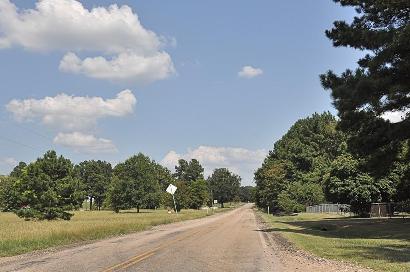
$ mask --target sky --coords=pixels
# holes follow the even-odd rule
[[[226,167],[241,176],[243,185],[253,185],[253,175],[275,143],[295,121],[317,112],[330,111],[335,114],[329,93],[320,86],[319,75],[331,69],[339,73],[348,68],[355,68],[360,52],[344,48],[334,48],[323,32],[336,20],[351,20],[355,14],[353,10],[341,7],[330,0],[247,1],[243,0],[175,1],[144,0],[132,1],[82,1],[66,0],[18,1],[0,0],[0,174],[7,174],[20,161],[31,162],[51,148],[76,163],[90,159],[101,159],[116,164],[139,152],[143,153],[172,170],[178,159],[198,159],[205,168],[205,175],[211,174],[214,168]]]

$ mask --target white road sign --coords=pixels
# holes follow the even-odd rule
[[[166,190],[166,192],[170,193],[170,194],[174,195],[174,194],[177,189],[177,187],[172,184],[169,184],[169,185]]]

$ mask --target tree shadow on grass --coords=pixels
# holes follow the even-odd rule
[[[335,218],[323,219],[325,220],[312,221],[278,222],[290,225],[296,228],[278,227],[265,229],[264,232],[279,232],[303,234],[314,236],[327,238],[350,239],[359,239],[364,240],[363,243],[357,242],[347,243],[339,245],[343,248],[339,256],[349,259],[359,256],[367,259],[382,260],[389,262],[405,263],[410,261],[410,220],[401,218],[385,219]],[[366,242],[365,239],[386,239],[385,241],[375,242]]]
[[[350,259],[360,254],[360,256],[367,259],[380,260],[385,260],[389,262],[402,263],[410,263],[410,247],[405,245],[396,245],[388,244],[383,246],[356,246],[351,251],[341,255],[342,256],[347,259]]]
[[[147,210],[137,212],[135,209],[135,211],[131,211],[127,210],[129,211],[120,211],[119,214],[141,214],[154,213],[154,211],[145,211]]]
[[[279,221],[279,223],[282,223],[297,227],[297,229],[280,228],[268,229],[264,231],[279,231],[301,233],[326,237],[353,239],[397,239],[399,240],[410,241],[410,219],[395,218],[389,219],[374,219],[352,218],[341,219],[339,218],[331,218],[322,220],[285,222]]]

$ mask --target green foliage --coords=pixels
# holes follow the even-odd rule
[[[112,172],[112,168],[110,163],[103,161],[99,161],[92,160],[88,161],[84,161],[74,167],[75,174],[82,182],[85,186],[86,193],[90,200],[90,210],[92,210],[93,199],[97,208],[100,210],[104,201],[106,197],[106,193],[111,180]]]
[[[241,186],[239,192],[239,197],[241,202],[254,202],[255,200],[255,187],[251,186]]]
[[[280,140],[275,143],[273,151],[270,152],[270,158],[286,162],[287,177],[293,181],[299,181],[321,183],[324,174],[327,170],[332,160],[340,154],[345,147],[345,142],[346,136],[342,133],[336,130],[337,120],[328,112],[321,114],[314,113],[311,117],[298,120]]]
[[[339,127],[350,135],[349,146],[354,152],[362,157],[367,156],[366,162],[376,175],[383,175],[389,169],[390,165],[395,159],[402,141],[408,139],[410,135],[410,123],[408,119],[409,115],[403,120],[396,123],[392,123],[381,118],[382,114],[394,111],[408,111],[410,101],[410,82],[409,78],[410,62],[410,2],[406,0],[390,1],[358,0],[336,0],[340,5],[354,7],[358,14],[351,24],[341,21],[334,22],[334,27],[326,32],[327,37],[333,41],[333,45],[337,47],[350,47],[367,52],[365,56],[357,61],[359,66],[355,71],[347,70],[339,76],[330,71],[320,76],[324,89],[330,89],[334,104],[341,120]]]
[[[17,215],[26,219],[45,219],[50,220],[60,218],[60,219],[69,220],[72,214],[68,213],[68,211],[78,208],[84,200],[83,188],[81,182],[77,179],[73,177],[73,166],[70,160],[66,159],[62,156],[58,157],[55,151],[48,151],[40,158],[24,167],[16,179],[13,184],[9,184],[10,191],[7,197],[14,200],[14,196],[18,196],[17,201],[13,203],[9,209],[13,209]]]
[[[25,162],[19,162],[19,164],[13,168],[13,169],[10,174],[11,178],[12,177],[18,178],[22,176],[23,172],[27,165]]]
[[[176,207],[177,211],[180,211],[182,209],[188,209],[190,206],[190,189],[187,183],[182,181],[176,181],[174,185],[178,188],[174,196],[175,197]],[[174,203],[171,195],[167,193],[166,198],[166,206],[174,208]]]
[[[109,192],[109,204],[114,211],[118,211],[125,208],[135,208],[139,211],[140,208],[154,208],[159,206],[162,198],[161,184],[161,180],[162,175],[159,175],[158,170],[160,167],[157,163],[141,153],[131,157],[124,162],[117,165],[114,169],[114,175],[118,178],[113,180],[113,183]],[[125,188],[125,192],[120,190]]]
[[[405,200],[407,201],[402,201],[397,203],[394,209],[396,211],[394,212],[405,213],[409,213],[410,215],[410,200]]]
[[[402,150],[399,156],[396,160],[392,165],[389,172],[381,179],[386,183],[388,182],[392,184],[392,192],[390,192],[390,195],[394,195],[393,198],[394,201],[403,201],[410,200],[410,170],[409,155],[408,140],[402,144]],[[387,198],[386,196],[382,198]]]
[[[291,182],[287,187],[287,188],[278,195],[278,205],[281,211],[285,213],[300,212],[304,211],[306,206],[319,204],[325,202],[325,197],[321,185],[314,183]]]
[[[204,180],[199,179],[192,182],[190,186],[190,208],[195,209],[199,209],[209,201],[209,191],[207,182]]]
[[[296,199],[287,191],[283,191],[278,195],[277,202],[281,212],[283,212],[286,214],[290,214],[296,212],[302,212],[305,208],[302,204],[298,203]]]
[[[369,211],[370,203],[375,202],[409,199],[409,183],[408,144],[403,142],[400,146],[400,152],[391,170],[383,175],[376,175],[372,172],[367,171],[368,167],[367,157],[357,159],[353,154],[349,153],[346,142],[348,137],[344,133],[337,130],[338,124],[337,120],[328,113],[320,114],[315,114],[311,117],[297,121],[281,139],[274,144],[274,149],[265,160],[261,168],[255,172],[256,190],[256,202],[258,206],[265,209],[269,206],[272,212],[296,212],[304,210],[305,206],[317,204],[325,201],[352,205],[352,211],[365,216]]]
[[[394,192],[394,188],[392,182],[387,179],[375,179],[367,173],[360,169],[360,164],[358,160],[354,159],[351,154],[345,154],[338,157],[332,164],[331,170],[325,183],[325,190],[329,199],[339,203],[348,203],[352,205],[351,210],[356,213],[362,215],[368,215],[370,204],[373,202],[387,201],[391,200]]]
[[[285,189],[288,183],[286,167],[285,162],[277,161],[268,157],[263,164],[255,173],[255,179],[256,185],[255,194],[256,202],[257,206],[265,209],[269,206],[272,212],[279,212],[278,195]]]
[[[180,159],[177,166],[175,166],[175,171],[174,177],[180,181],[184,181],[189,183],[197,180],[204,179],[203,173],[204,169],[201,165],[198,160],[194,159],[193,159],[189,162],[183,159]]]
[[[198,209],[208,203],[210,199],[208,185],[206,181],[201,179],[190,182],[190,185],[182,181],[175,181],[174,184],[178,188],[174,196],[175,198],[177,209],[179,211],[182,209]],[[174,208],[173,200],[171,195],[167,193],[165,197],[165,206]]]
[[[132,203],[133,195],[132,184],[130,180],[120,179],[115,176],[113,176],[107,195],[107,201],[112,209],[117,213],[121,210],[129,209],[133,207]]]
[[[1,211],[8,212],[10,212],[15,210],[19,208],[20,198],[20,196],[17,191],[15,187],[16,179],[13,177],[7,177],[3,176],[1,177],[0,178],[0,207]]]
[[[322,187],[325,179],[330,170],[332,161],[340,154],[346,150],[346,136],[342,133],[336,130],[337,125],[337,121],[330,113],[326,112],[322,114],[314,114],[310,117],[304,119],[298,120],[280,140],[275,143],[274,148],[265,160],[261,168],[258,169],[255,174],[256,188],[256,202],[258,206],[265,209],[269,206],[271,211],[276,212],[301,210],[304,206],[324,200]],[[281,205],[278,201],[281,193]]]
[[[204,205],[209,201],[209,190],[207,182],[203,178],[203,173],[204,169],[197,159],[193,159],[189,162],[183,159],[180,159],[175,167],[175,174],[172,176],[177,179],[174,183],[178,188],[175,194],[175,198],[177,207],[177,211],[183,208],[198,209]],[[172,207],[174,206],[171,194],[165,197],[165,202],[168,207]]]
[[[208,182],[210,186],[212,197],[217,200],[223,208],[223,204],[229,201],[232,201],[235,197],[239,195],[239,191],[241,178],[237,175],[232,173],[226,168],[219,168],[214,170],[213,174],[208,178]]]

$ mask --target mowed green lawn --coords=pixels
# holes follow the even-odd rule
[[[369,267],[379,271],[390,271],[399,272],[410,271],[410,218],[378,219],[369,219],[347,218],[336,215],[324,214],[311,214],[303,213],[296,216],[285,216],[281,217],[273,216],[269,216],[261,213],[265,220],[272,227],[266,231],[274,231],[278,232],[297,246],[318,256],[326,258],[347,261],[358,264],[364,267]]]
[[[77,211],[70,221],[25,221],[12,213],[0,213],[0,257],[15,255],[28,252],[35,250],[70,244],[83,241],[98,239],[145,230],[152,226],[186,220],[199,218],[207,216],[206,210],[182,210],[178,215],[174,214],[168,214],[166,210],[142,210],[139,214],[134,211],[126,211],[116,214],[111,211]],[[215,210],[218,212],[229,210],[229,208]]]

